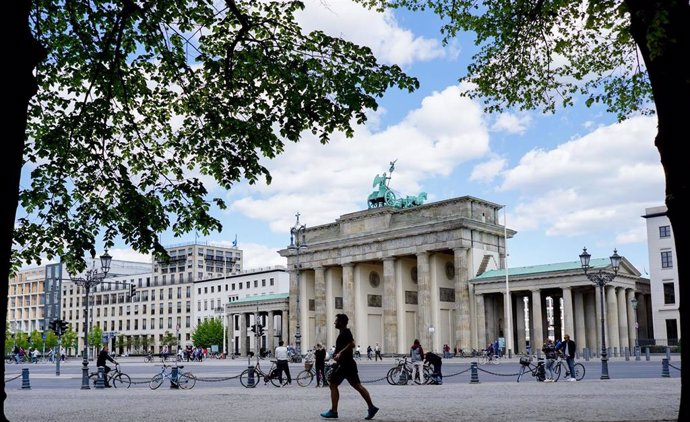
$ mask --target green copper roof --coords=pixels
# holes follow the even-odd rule
[[[290,294],[285,293],[277,294],[260,295],[250,296],[231,302],[233,304],[250,302],[283,299],[287,298]]]
[[[521,276],[535,274],[563,271],[569,271],[581,269],[581,261],[576,261],[530,266],[510,268],[508,270],[508,276]],[[498,277],[505,277],[505,269],[487,271],[472,280],[479,280]],[[610,258],[602,258],[596,259],[592,258],[589,265],[593,268],[605,268],[610,266]]]

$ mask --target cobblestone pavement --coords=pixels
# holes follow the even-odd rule
[[[680,378],[659,378],[653,379],[600,380],[596,379],[559,383],[515,382],[472,383],[417,386],[366,385],[380,410],[375,419],[381,421],[599,421],[676,421],[680,398]],[[300,387],[294,384],[284,388],[260,385],[253,389],[223,386],[188,390],[172,390],[167,383],[157,390],[141,389],[98,389],[84,390],[69,388],[21,390],[15,380],[5,388],[8,397],[4,404],[5,415],[9,421],[65,421],[74,422],[100,420],[171,421],[312,421],[321,420],[319,413],[331,407],[328,388]],[[345,383],[340,387],[341,395],[339,410],[340,421],[362,420],[366,414],[365,403],[354,389]]]

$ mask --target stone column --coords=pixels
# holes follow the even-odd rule
[[[431,337],[429,332],[429,328],[432,324],[431,313],[431,298],[430,285],[429,262],[429,256],[427,252],[419,252],[417,256],[418,302],[418,318],[417,322],[420,342],[427,348],[431,346]]]
[[[542,321],[543,321],[542,302],[540,289],[532,290],[530,322],[531,320],[533,328],[530,338],[530,343],[532,352],[535,353],[543,347],[544,333]]]
[[[387,353],[393,353],[397,348],[397,329],[398,329],[396,317],[397,313],[396,311],[397,305],[395,274],[395,260],[392,256],[383,259],[383,321],[384,327],[383,350]]]
[[[651,336],[649,324],[649,317],[648,313],[649,311],[647,303],[649,299],[649,296],[644,294],[638,294],[638,322],[640,325],[640,330],[639,330],[641,337],[639,338],[649,339]]]
[[[525,318],[524,303],[524,296],[520,295],[517,297],[515,309],[516,319],[515,323],[516,329],[516,341],[514,345],[515,349],[515,353],[521,353],[526,352],[525,348],[526,340]]]
[[[330,345],[334,345],[336,338],[334,326],[335,314],[336,314],[335,305],[334,285],[336,281],[334,278],[337,272],[330,268],[326,273],[325,277],[326,317],[326,343],[321,345],[325,347],[330,347]]]
[[[612,351],[612,355],[609,357],[613,357],[613,348],[620,349],[620,336],[618,330],[618,310],[617,306],[616,287],[609,285],[605,287],[607,306],[606,310],[607,316],[607,347],[610,347]]]
[[[616,289],[618,317],[619,345],[619,353],[624,354],[624,347],[629,347],[629,340],[630,338],[628,334],[629,327],[628,322],[628,309],[630,305],[626,303],[626,293],[624,288],[621,287]]]
[[[266,330],[267,340],[267,349],[272,352],[275,350],[275,346],[274,317],[274,311],[270,310],[267,314]]]
[[[395,276],[396,307],[397,313],[396,317],[397,327],[396,337],[397,339],[397,348],[391,350],[396,350],[397,353],[405,353],[406,347],[410,346],[406,344],[406,337],[405,333],[408,328],[405,324],[405,317],[406,313],[405,304],[405,294],[403,286],[402,261],[395,261]]]
[[[430,304],[429,308],[430,312],[430,327],[434,327],[434,333],[429,332],[429,338],[428,349],[424,349],[426,350],[438,353],[442,350],[441,341],[440,310],[440,295],[438,283],[438,271],[431,271],[432,261],[434,264],[438,263],[438,259],[430,259],[429,278],[429,288]]]
[[[628,340],[629,338],[628,346],[631,351],[631,355],[634,354],[635,346],[636,331],[635,326],[635,311],[632,305],[632,300],[635,296],[635,292],[634,289],[625,289],[626,298],[626,302],[628,327]]]
[[[454,285],[456,301],[455,304],[455,329],[456,347],[467,352],[471,351],[470,301],[469,298],[469,291],[467,257],[468,248],[453,248],[454,256],[454,266],[455,270]]]
[[[356,318],[355,311],[355,303],[354,280],[354,263],[347,263],[342,265],[343,277],[343,312],[349,317],[349,326],[354,328],[354,322]]]
[[[311,339],[308,348],[312,348],[317,343],[325,344],[326,339],[326,333],[327,329],[326,320],[327,310],[326,301],[326,293],[325,270],[323,266],[318,266],[314,268],[315,274],[315,327],[315,339]]]
[[[571,287],[563,287],[562,289],[564,309],[564,313],[563,317],[564,321],[564,332],[568,334],[575,339],[577,339],[576,335],[575,337],[574,326],[573,301]]]
[[[353,313],[354,317],[350,316],[349,328],[353,331],[355,341],[362,341],[360,339],[366,339],[365,333],[366,331],[366,302],[363,300],[361,271],[354,271],[353,282],[353,295],[354,309]]]
[[[488,343],[486,332],[485,308],[484,303],[484,296],[481,294],[475,294],[476,311],[477,327],[477,337],[478,345],[477,350],[485,349]]]
[[[283,309],[281,316],[281,335],[280,340],[283,340],[287,344],[289,343],[288,339],[289,340],[292,333],[290,330],[289,318],[289,314],[288,309]]]
[[[247,356],[247,352],[249,348],[247,333],[247,326],[248,322],[249,314],[243,313],[240,316],[240,330],[239,343],[240,341],[239,350],[241,356]]]
[[[574,339],[577,349],[581,350],[586,347],[588,342],[586,328],[584,301],[584,297],[581,290],[575,290],[572,295],[573,297],[573,304],[575,324],[574,329]]]
[[[608,307],[606,301],[605,288],[595,287],[596,320],[597,342],[597,354],[601,353],[602,345],[602,328],[601,323],[602,317],[604,320],[604,325],[607,336],[609,331],[608,329],[606,308]],[[603,293],[603,298],[604,314],[602,315],[601,305],[602,301],[602,291]],[[609,339],[610,342],[610,336]]]

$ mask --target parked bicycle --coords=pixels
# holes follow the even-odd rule
[[[114,369],[104,375],[107,376],[107,384],[117,388],[129,388],[131,385],[131,380],[130,376],[120,371],[120,364],[116,364]],[[98,372],[93,372],[89,374],[89,378],[95,387],[98,379]]]
[[[517,382],[519,383],[523,375],[528,373],[542,383],[545,379],[545,368],[543,360],[538,360],[536,364],[532,363],[533,361],[531,357],[520,357],[520,369],[517,378]]]
[[[313,364],[309,362],[305,362],[305,369],[297,375],[297,384],[303,387],[309,386],[312,382],[316,375],[316,371]],[[324,384],[327,384],[327,380],[329,379],[330,372],[332,368],[333,363],[329,361],[325,363],[324,374]]]
[[[182,373],[180,370],[185,366],[177,366],[177,373],[176,377],[172,369],[174,366],[163,364],[160,372],[152,377],[149,383],[149,387],[154,390],[160,387],[165,379],[169,379],[172,384],[176,384],[180,389],[190,389],[194,387],[196,383],[196,377],[190,372]]]
[[[581,363],[575,363],[574,368],[576,374],[569,374],[569,368],[565,359],[564,359],[559,355],[553,364],[554,382],[558,381],[561,375],[561,373],[565,374],[563,378],[574,378],[577,382],[583,379],[585,375],[585,366]]]
[[[390,385],[400,385],[400,378],[404,376],[407,383],[413,382],[417,384],[426,384],[430,382],[433,371],[433,369],[427,364],[422,365],[421,375],[423,379],[418,376],[412,381],[413,371],[413,366],[412,362],[408,360],[408,356],[404,356],[400,358],[396,358],[395,366],[389,369],[386,377],[387,381]]]
[[[281,387],[288,384],[287,377],[281,377],[278,375],[277,360],[271,360],[272,364],[270,369],[266,372],[261,368],[259,359],[257,356],[256,364],[252,371],[253,371],[253,382],[250,383],[250,369],[245,369],[240,375],[240,381],[243,386],[247,388],[254,388],[262,378],[265,385],[270,382],[277,387]]]

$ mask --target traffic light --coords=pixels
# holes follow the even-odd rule
[[[259,324],[258,326],[257,324],[258,330],[258,335],[261,336],[264,334],[264,326]]]
[[[130,300],[136,293],[136,288],[134,284],[130,284],[129,287],[129,294]]]
[[[255,334],[256,330],[256,325],[252,325],[250,328],[251,332],[254,332]]]
[[[58,325],[58,320],[51,320],[49,324],[49,329],[56,333],[57,335]]]
[[[64,334],[68,329],[69,324],[68,323],[67,321],[61,320],[60,319],[58,326],[59,324],[60,331],[60,335]]]

